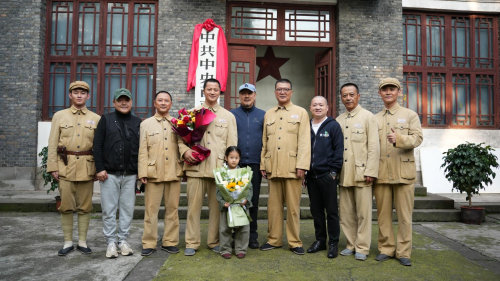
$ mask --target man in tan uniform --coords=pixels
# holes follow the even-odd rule
[[[79,238],[77,249],[84,254],[89,254],[93,251],[86,244],[87,232],[90,220],[90,213],[92,209],[93,182],[95,174],[95,166],[92,151],[94,133],[100,117],[86,108],[86,102],[90,97],[88,83],[81,81],[70,82],[69,91],[69,98],[72,104],[70,108],[59,111],[54,114],[49,138],[47,172],[51,173],[54,178],[59,181],[59,190],[61,198],[61,205],[59,209],[64,237],[64,247],[58,251],[58,256],[65,256],[74,249],[72,240],[73,228],[73,212],[78,212],[78,228]]]
[[[188,208],[185,238],[186,245],[185,256],[193,256],[201,244],[200,223],[200,218],[203,198],[206,193],[208,198],[209,216],[207,242],[209,248],[218,253],[220,248],[219,245],[219,218],[220,214],[219,207],[216,197],[216,187],[213,172],[215,168],[223,167],[225,151],[228,146],[237,146],[237,130],[235,116],[218,104],[218,99],[220,95],[220,84],[218,80],[214,79],[207,79],[204,84],[203,91],[206,100],[202,106],[215,113],[216,117],[207,128],[200,145],[205,147],[211,150],[210,156],[200,163],[193,157],[191,149],[179,139],[179,150],[184,159],[194,165],[183,164],[187,177],[187,186]]]
[[[372,213],[372,184],[378,176],[378,172],[380,148],[377,123],[372,113],[358,105],[360,96],[357,84],[347,83],[340,88],[341,99],[347,111],[339,116],[336,120],[340,123],[344,136],[344,161],[340,179],[339,196],[340,216],[341,226],[347,241],[346,249],[342,250],[340,254],[345,256],[355,254],[355,259],[365,261],[369,252],[371,241]]]
[[[379,94],[385,106],[384,110],[377,113],[375,117],[379,128],[380,153],[379,172],[374,191],[376,202],[379,228],[378,247],[380,254],[376,256],[376,261],[385,261],[395,256],[403,266],[411,266],[410,260],[412,243],[412,215],[414,203],[414,184],[416,176],[416,169],[414,155],[414,149],[422,143],[423,137],[419,117],[415,112],[399,105],[396,98],[401,94],[401,87],[399,81],[394,78],[384,78],[379,85]],[[398,219],[397,245],[396,243],[392,226],[392,208],[394,202]]]
[[[172,129],[171,118],[169,111],[172,105],[172,99],[170,94],[165,91],[160,91],[155,95],[154,104],[156,111],[155,115],[143,121],[140,127],[140,140],[138,162],[138,176],[142,183],[146,184],[145,191],[145,204],[144,231],[142,239],[143,248],[141,254],[144,256],[150,256],[156,249],[158,233],[158,214],[162,198],[164,198],[165,209],[164,226],[161,249],[173,254],[179,252],[178,246],[179,238],[179,222],[178,211],[180,191],[180,180],[183,174],[180,162],[178,143],[178,138]]]
[[[263,143],[260,168],[263,177],[267,178],[269,183],[268,220],[268,231],[267,242],[259,248],[263,250],[269,250],[282,247],[283,221],[283,203],[286,202],[287,208],[286,233],[290,250],[299,255],[305,254],[300,236],[300,209],[301,187],[306,171],[310,168],[311,148],[309,116],[304,108],[292,104],[291,97],[293,93],[291,81],[284,79],[280,79],[275,82],[275,95],[279,105],[272,108],[266,112],[264,119],[264,126],[262,139]]]

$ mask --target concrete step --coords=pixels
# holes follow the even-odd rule
[[[416,196],[414,203],[415,204],[414,209],[454,209],[454,201],[445,197],[429,193],[428,196],[423,197],[421,196]],[[269,194],[261,194],[259,198],[259,205],[263,206],[267,206],[268,202]],[[301,206],[308,207],[310,203],[308,194],[301,194]],[[179,200],[179,206],[187,206],[187,194],[181,192]],[[136,206],[144,206],[144,194],[138,194],[136,197]],[[208,199],[204,198],[204,205],[207,205],[207,200]],[[375,199],[373,199],[372,205],[375,206]]]

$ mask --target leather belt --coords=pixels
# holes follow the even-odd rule
[[[90,149],[89,151],[65,151],[65,154],[68,155],[74,155],[78,156],[83,155],[93,155],[93,153]]]

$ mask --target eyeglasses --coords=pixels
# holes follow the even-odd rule
[[[277,93],[283,92],[287,92],[291,90],[290,88],[278,88],[274,90],[276,91],[274,92],[279,92]]]

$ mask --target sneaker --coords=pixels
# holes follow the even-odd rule
[[[194,256],[196,252],[195,249],[191,248],[186,248],[184,252],[184,255],[187,256]]]
[[[353,255],[354,253],[354,251],[347,248],[346,248],[340,252],[340,255],[345,256]]]
[[[248,247],[252,249],[257,249],[259,248],[259,244],[258,241],[254,240],[250,240],[252,241],[249,241],[249,243]]]
[[[108,244],[106,252],[106,257],[109,258],[117,258],[118,256],[117,248],[115,243],[113,242],[112,242]]]
[[[378,254],[375,259],[376,260],[382,262],[382,261],[386,261],[393,258],[393,257],[388,255],[382,254]]]
[[[232,255],[229,253],[225,253],[221,255],[224,259],[230,259]]]
[[[65,256],[69,253],[74,250],[74,246],[70,246],[70,247],[63,248],[58,251],[58,255],[61,256]]]
[[[81,252],[83,254],[91,254],[92,252],[92,250],[88,247],[83,247],[78,245],[77,248],[77,250]]]
[[[245,258],[246,254],[245,256],[245,253],[239,253],[236,255],[238,259],[241,259]]]
[[[130,246],[126,241],[123,241],[119,243],[119,247],[120,251],[123,256],[128,256],[133,255],[133,251]]]
[[[294,248],[290,248],[290,250],[294,253],[298,255],[304,255],[305,251],[304,251],[303,247],[296,247]]]
[[[218,245],[212,248],[210,248],[213,252],[218,253],[220,252],[220,246]]]
[[[263,244],[260,248],[260,250],[266,251],[267,250],[271,250],[277,248],[281,248],[281,246],[274,246],[268,243]]]
[[[156,249],[150,248],[144,248],[146,249],[142,249],[141,254],[141,256],[148,256],[152,254],[155,250]]]
[[[365,261],[367,259],[367,255],[360,253],[356,252],[355,254],[355,258],[356,260]]]
[[[401,264],[405,266],[411,266],[411,260],[408,258],[400,258],[398,259],[400,263]]]
[[[175,254],[180,252],[179,251],[178,247],[174,246],[161,246],[161,249],[171,254]]]

